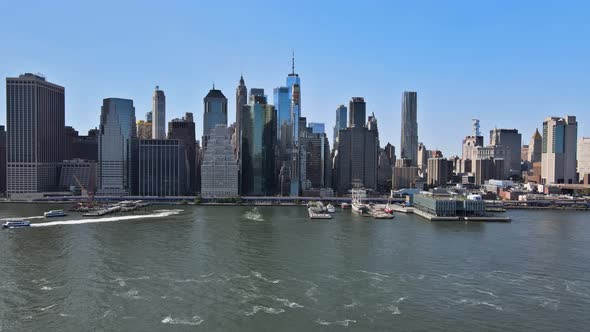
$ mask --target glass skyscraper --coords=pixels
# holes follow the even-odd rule
[[[133,101],[129,99],[113,98],[105,98],[101,110],[99,144],[99,150],[98,185],[100,194],[129,194],[131,182],[129,159],[130,153],[129,149],[131,139],[136,137],[135,114],[135,109],[133,105]]]
[[[338,131],[347,127],[347,107],[343,105],[339,105],[337,109],[336,110],[336,122],[334,127],[333,140],[334,148],[336,148],[337,141],[338,135]]]
[[[241,168],[241,195],[272,195],[274,191],[275,165],[274,153],[276,138],[276,113],[273,105],[268,105],[265,97],[261,96],[254,96],[251,100],[249,105],[244,106],[241,115],[242,135],[241,140],[241,155],[242,159]]]
[[[152,113],[153,117],[152,126],[152,135],[154,139],[166,139],[166,133],[165,129],[166,125],[166,104],[164,91],[160,90],[158,85],[156,87],[153,95],[152,102]]]
[[[227,99],[221,91],[217,90],[213,87],[204,99],[203,131],[202,145],[204,150],[206,149],[209,135],[214,128],[219,124],[227,125],[227,109],[228,103]]]
[[[291,105],[289,89],[288,87],[278,87],[274,89],[274,105],[276,109],[277,117],[277,141],[281,141],[282,137],[283,137],[282,128],[288,129],[291,122]]]

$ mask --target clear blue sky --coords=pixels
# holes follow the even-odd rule
[[[442,149],[445,155],[459,154],[462,136],[470,133],[470,118],[479,118],[488,143],[488,131],[495,126],[521,130],[525,144],[545,117],[551,115],[578,115],[579,135],[590,136],[590,4],[586,1],[320,1],[57,1],[4,1],[0,13],[0,77],[14,76],[24,72],[42,72],[50,81],[66,87],[66,123],[83,132],[98,125],[102,99],[106,97],[133,98],[139,120],[150,109],[152,90],[156,84],[166,91],[168,120],[188,112],[195,113],[199,139],[202,131],[202,100],[213,83],[229,98],[230,122],[235,120],[235,89],[242,71],[248,87],[263,87],[272,101],[272,88],[283,84],[290,69],[291,49],[296,51],[296,70],[302,78],[302,115],[314,122],[325,122],[330,134],[335,118],[335,108],[355,96],[365,96],[368,112],[374,112],[378,119],[382,146],[389,141],[399,147],[401,94],[405,89],[418,91],[419,139],[429,148]],[[5,90],[0,88],[0,123],[5,123]]]

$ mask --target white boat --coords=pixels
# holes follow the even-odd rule
[[[330,213],[334,213],[336,212],[335,208],[332,204],[328,204],[326,207],[328,212]]]
[[[10,228],[29,227],[30,225],[30,221],[24,220],[11,220],[13,221],[8,221],[3,224],[2,223],[2,228]]]
[[[352,210],[356,212],[361,214],[365,214],[368,213],[368,209],[366,204],[363,203],[363,199],[366,198],[366,190],[362,189],[353,189],[352,192]]]
[[[47,212],[44,212],[44,217],[48,218],[51,217],[61,217],[66,216],[66,213],[62,210],[51,210]]]
[[[344,203],[340,203],[342,204],[340,205],[342,209],[348,209],[350,208],[350,204],[345,202],[342,202]]]

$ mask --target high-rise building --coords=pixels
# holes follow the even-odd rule
[[[165,131],[166,123],[166,104],[164,91],[160,90],[158,85],[156,87],[153,95],[152,102],[152,135],[154,139],[166,139],[166,129]]]
[[[136,124],[137,130],[137,137],[141,139],[152,139],[153,137],[152,132],[153,126],[152,122],[148,122],[143,120],[139,120]]]
[[[428,164],[429,156],[428,150],[427,150],[425,145],[421,142],[418,144],[417,159],[416,163],[418,168],[421,173],[426,173]]]
[[[577,145],[577,122],[575,116],[567,116],[563,118],[559,117],[547,117],[543,123],[542,150],[542,165],[541,169],[542,175],[542,184],[556,184],[563,183],[568,184],[577,183],[576,175]]]
[[[193,114],[188,111],[183,118],[177,119],[173,119],[168,125],[168,139],[176,139],[183,142],[185,155],[184,160],[186,160],[188,166],[187,171],[186,179],[189,185],[188,187],[191,194],[194,194],[199,191],[199,187],[198,187],[196,170],[197,156],[195,129],[195,124]]]
[[[7,167],[6,156],[6,133],[4,125],[0,125],[0,193],[6,193],[6,171]]]
[[[529,145],[528,154],[528,160],[530,163],[541,162],[542,154],[542,149],[543,139],[541,135],[538,130],[537,128],[536,130],[532,137],[531,138]]]
[[[497,128],[490,130],[490,145],[495,146],[504,146],[508,148],[509,157],[504,160],[509,161],[509,165],[505,165],[506,169],[506,173],[512,175],[516,174],[520,174],[521,170],[521,166],[520,157],[522,142],[522,136],[517,129],[500,129]]]
[[[43,76],[28,73],[15,77],[6,78],[7,143],[7,192],[13,196],[17,196],[21,194],[37,193],[57,190],[59,171],[59,167],[64,157],[64,140],[65,120],[64,87],[48,82]]]
[[[285,130],[289,130],[291,122],[291,108],[290,91],[289,87],[278,87],[273,90],[273,97],[274,105],[276,109],[277,117],[277,140],[280,142],[284,134],[282,131]]]
[[[417,93],[405,91],[402,96],[401,137],[400,146],[402,158],[407,158],[412,160],[412,166],[417,166],[418,138],[417,111]]]
[[[415,188],[417,182],[419,178],[418,173],[418,167],[414,166],[409,166],[411,162],[409,159],[398,159],[396,165],[393,169],[392,184],[392,190],[398,190],[406,188]],[[409,162],[402,162],[406,160]]]
[[[396,163],[396,159],[395,148],[392,144],[388,142],[384,149],[393,167]]]
[[[211,133],[207,149],[204,153],[201,169],[202,177],[201,197],[234,197],[238,196],[238,164],[233,151],[230,132],[226,126],[218,124]]]
[[[484,143],[484,141],[483,136],[467,136],[463,139],[462,146],[462,158],[464,161],[467,160],[472,160],[473,158],[473,153],[475,148],[478,147],[483,147]]]
[[[449,168],[449,161],[445,158],[430,158],[427,162],[428,171],[427,180],[427,184],[431,186],[439,186],[447,184],[449,180],[449,174],[451,170]]]
[[[356,127],[361,128],[365,126],[366,118],[366,104],[363,97],[353,97],[349,103],[349,122],[348,127]]]
[[[255,96],[250,100],[250,104],[243,107],[241,114],[242,137],[241,138],[241,173],[240,190],[242,195],[272,195],[275,189],[274,182],[275,163],[274,148],[276,140],[276,113],[273,105],[268,105],[265,97],[261,96]]]
[[[61,167],[59,182],[59,191],[72,191],[81,196],[84,190],[94,193],[97,173],[97,162],[94,160],[86,160],[74,158],[69,160],[64,160]]]
[[[300,141],[300,150],[302,165],[301,176],[304,190],[326,188],[330,187],[331,183],[331,167],[330,149],[327,135],[323,132],[314,132],[311,122],[307,128],[303,125],[304,130],[301,132]]]
[[[393,167],[394,165],[388,155],[385,149],[382,149],[379,154],[378,165],[377,191],[380,193],[386,193],[390,190],[390,186],[389,181],[391,181],[393,174]]]
[[[325,125],[324,123],[320,123],[310,122],[307,126],[311,129],[312,133],[319,134],[325,133]]]
[[[74,142],[78,139],[79,136],[77,131],[72,127],[67,125],[64,129],[64,152],[63,159],[66,160],[73,159],[72,152]]]
[[[220,90],[216,90],[214,86],[209,92],[204,99],[203,129],[202,146],[204,152],[207,148],[207,144],[210,133],[219,123],[227,126],[228,122],[227,115],[227,109],[228,103],[227,99]]]
[[[240,76],[239,84],[236,89],[236,112],[235,127],[234,150],[235,156],[239,163],[239,151],[240,147],[239,142],[240,142],[241,124],[241,113],[243,106],[248,104],[248,94],[243,75]]]
[[[577,169],[579,177],[580,182],[584,182],[584,184],[588,184],[590,172],[590,137],[581,137],[578,142],[577,151]]]
[[[339,105],[336,110],[336,120],[334,128],[333,139],[333,148],[337,150],[337,142],[338,134],[339,130],[343,129],[347,127],[347,110],[346,106],[342,105]]]
[[[172,139],[132,139],[133,150],[133,161],[131,162],[135,176],[132,187],[132,192],[141,196],[179,196],[187,194],[189,187],[186,177],[188,164],[185,158],[184,143],[182,140]]]
[[[528,163],[529,149],[529,145],[522,145],[520,154],[521,156],[521,162],[526,163]]]
[[[347,193],[351,188],[358,187],[375,190],[377,189],[377,183],[379,152],[379,143],[377,125],[376,119],[372,116],[368,126],[360,126],[351,121],[348,128],[339,131],[339,138],[338,149],[335,154],[334,159],[334,178],[335,182],[333,186],[341,195]],[[365,108],[360,101],[364,102],[363,98],[356,97],[351,100],[351,113],[354,106],[356,112],[362,113]],[[356,119],[357,115],[350,117],[350,119]]]
[[[70,159],[79,159],[91,161],[95,161],[95,162],[99,160],[98,153],[98,143],[99,129],[92,129],[88,131],[88,135],[77,136],[73,142],[72,147],[72,154]]]
[[[123,195],[131,193],[131,182],[134,180],[130,163],[130,156],[135,152],[130,150],[132,139],[136,138],[136,126],[135,109],[133,105],[133,100],[117,98],[105,98],[101,109],[100,128],[100,132],[98,142],[98,193],[108,195]]]

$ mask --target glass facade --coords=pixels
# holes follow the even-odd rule
[[[204,99],[203,135],[203,149],[206,149],[208,138],[212,130],[219,124],[227,125],[227,111],[228,103],[227,99],[220,90],[211,89]]]
[[[291,123],[290,100],[289,87],[279,87],[274,89],[274,105],[276,109],[277,117],[277,140],[280,141],[282,136],[282,133],[281,129],[283,126],[287,127]]]

